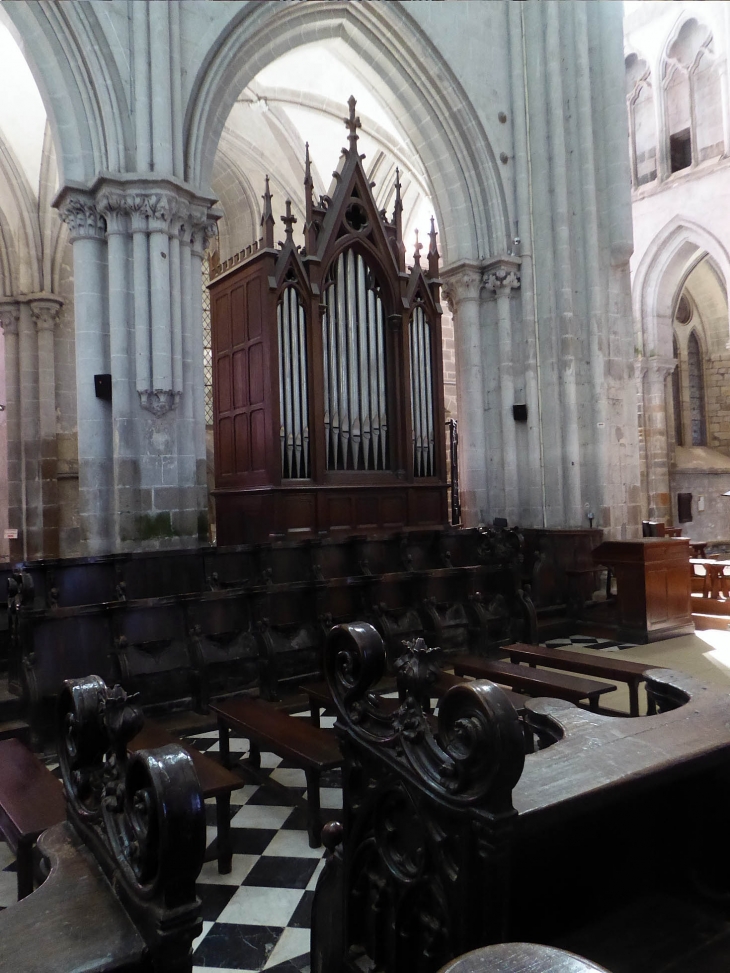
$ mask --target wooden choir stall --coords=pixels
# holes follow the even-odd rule
[[[445,525],[447,514],[441,332],[436,234],[432,222],[426,268],[422,267],[418,242],[412,269],[407,273],[402,235],[400,185],[396,179],[393,219],[378,209],[357,147],[359,122],[353,97],[349,98],[348,147],[343,150],[332,193],[315,200],[308,150],[306,160],[304,246],[295,245],[290,200],[286,202],[285,240],[276,248],[271,196],[267,180],[262,221],[263,237],[252,247],[212,269],[211,298],[214,387],[215,487],[218,544],[230,545],[311,534]]]

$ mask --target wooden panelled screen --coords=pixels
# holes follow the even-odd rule
[[[393,219],[378,211],[357,147],[359,122],[352,97],[347,123],[349,147],[343,150],[332,195],[314,198],[308,151],[306,156],[304,246],[295,245],[290,201],[286,201],[285,241],[275,248],[272,201],[267,178],[261,240],[212,269],[210,286],[212,315],[217,528],[219,544],[247,543],[272,538],[447,524],[442,358],[436,233],[432,221],[427,269],[422,268],[418,242],[412,268],[406,271],[401,222],[400,182],[396,179]]]

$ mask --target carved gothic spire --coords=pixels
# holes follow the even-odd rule
[[[418,229],[415,229],[415,234],[416,240],[414,248],[414,252],[413,257],[414,265],[420,266],[420,252],[423,248],[423,244],[419,240],[419,233]]]
[[[285,226],[286,238],[286,243],[292,242],[293,236],[293,224],[297,222],[296,217],[292,215],[291,206],[291,200],[287,198],[285,205],[285,216],[280,217]]]
[[[402,215],[403,207],[401,197],[401,186],[399,168],[396,166],[395,193],[394,215],[393,218],[396,230],[396,243],[398,255],[398,268],[400,272],[405,272],[405,246],[403,241],[402,228]]]
[[[311,171],[311,165],[308,141],[305,145],[305,176],[304,180],[305,198],[305,211],[304,244],[307,253],[313,253],[316,247],[316,235],[314,229],[313,211],[314,203],[314,186]]]
[[[274,234],[275,220],[273,216],[271,201],[272,197],[269,186],[269,178],[266,174],[265,181],[265,192],[263,196],[264,206],[261,223],[263,230],[263,244],[265,248],[273,248],[274,244]]]
[[[428,252],[428,272],[430,277],[434,278],[438,277],[439,270],[438,267],[440,255],[437,248],[437,233],[435,229],[435,225],[434,216],[430,217],[430,229],[429,236],[430,244]]]
[[[349,117],[344,120],[345,124],[349,131],[348,139],[350,150],[356,150],[358,138],[357,129],[361,127],[360,117],[355,114],[356,99],[352,94],[348,100],[349,112]]]

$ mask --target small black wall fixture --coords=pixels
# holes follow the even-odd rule
[[[94,376],[95,394],[97,398],[111,402],[112,398],[112,378],[111,374],[98,374]]]
[[[528,415],[527,409],[527,405],[523,403],[524,404],[513,404],[513,417],[515,421],[527,421]]]

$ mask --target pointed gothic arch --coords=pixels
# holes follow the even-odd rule
[[[634,274],[632,296],[637,348],[644,357],[671,356],[671,325],[682,286],[697,261],[707,255],[711,257],[726,286],[730,278],[730,254],[721,241],[705,228],[679,214],[669,221],[650,244]]]
[[[296,5],[249,4],[229,25],[214,45],[193,86],[185,117],[186,179],[197,186],[209,185],[214,157],[223,127],[237,96],[259,71],[284,53],[303,44],[339,39],[347,43],[359,70],[377,91],[396,108],[397,120],[412,145],[416,146],[431,181],[431,195],[436,209],[445,262],[449,263],[504,253],[511,238],[506,196],[494,154],[479,118],[452,71],[401,5],[310,2]]]

